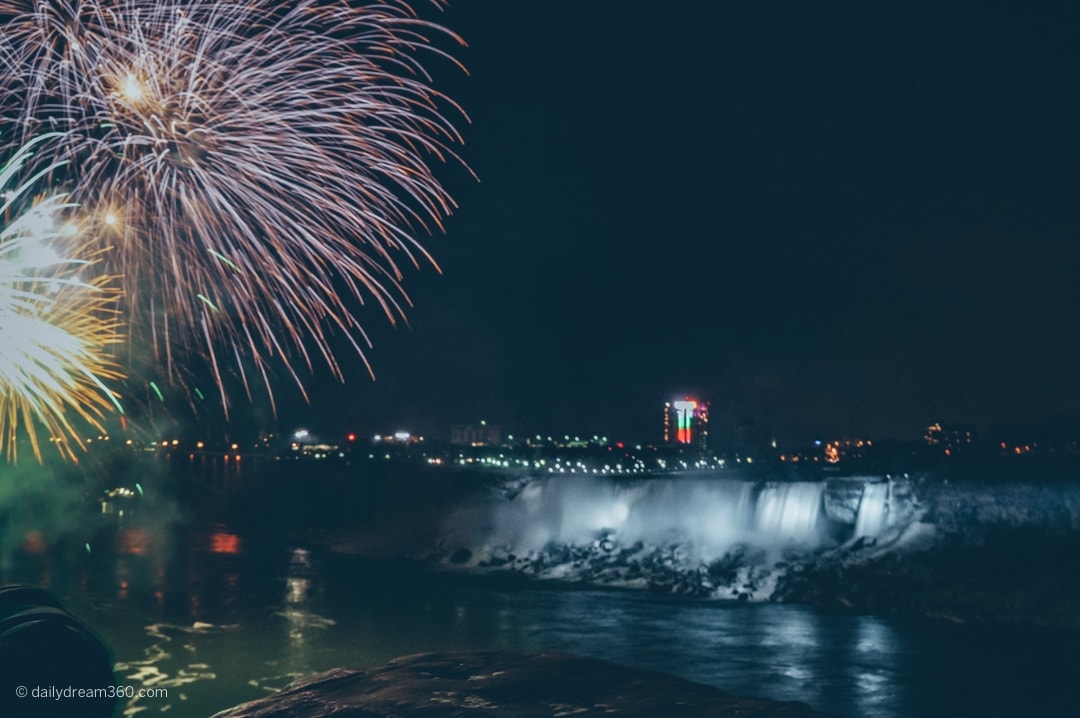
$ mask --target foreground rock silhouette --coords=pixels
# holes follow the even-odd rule
[[[109,718],[114,715],[118,699],[115,693],[116,679],[112,669],[112,658],[106,645],[94,631],[67,610],[55,595],[43,589],[20,585],[0,586],[0,716],[16,718]]]
[[[559,716],[622,718],[692,718],[735,716],[742,718],[822,718],[826,715],[798,702],[778,702],[739,696],[711,687],[655,673],[621,667],[604,661],[554,653],[531,655],[502,652],[450,652],[421,654],[395,659],[380,669],[365,671],[338,668],[303,680],[274,695],[218,713],[214,718],[412,718],[446,718],[477,714],[490,718],[548,718]]]

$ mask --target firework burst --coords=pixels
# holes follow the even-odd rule
[[[72,208],[63,195],[52,195],[33,203],[0,231],[0,443],[10,460],[15,460],[20,433],[25,433],[38,460],[42,458],[36,427],[43,426],[62,455],[75,459],[74,446],[82,447],[79,423],[102,430],[101,421],[108,411],[122,410],[115,394],[104,383],[121,377],[107,350],[120,341],[119,324],[114,305],[117,293],[108,289],[110,277],[81,278],[92,260],[66,257],[58,253],[77,241],[78,230],[70,223],[63,222],[62,215]],[[23,146],[0,173],[1,210],[6,218],[18,207],[29,203],[29,194],[40,175],[56,168],[52,165],[19,184],[16,180],[37,143],[51,138],[45,137]]]
[[[66,134],[59,157],[72,199],[100,221],[100,242],[119,248],[108,256],[108,269],[120,275],[132,332],[150,333],[158,358],[174,370],[174,346],[199,347],[213,368],[227,406],[221,372],[232,366],[248,388],[250,370],[270,389],[275,357],[302,388],[300,367],[312,370],[317,360],[343,379],[330,345],[332,335],[345,336],[362,358],[369,345],[358,320],[359,306],[372,300],[392,322],[401,318],[409,300],[400,288],[401,266],[434,262],[412,234],[436,231],[455,205],[431,169],[455,157],[449,148],[461,141],[444,110],[460,115],[459,108],[434,89],[421,57],[446,55],[432,39],[458,39],[443,28],[422,20],[401,0],[358,6],[346,0],[218,2],[201,0],[0,0],[4,30],[0,53],[9,71],[0,89],[0,102],[18,114],[22,137],[57,128]]]

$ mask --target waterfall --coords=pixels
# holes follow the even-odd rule
[[[901,523],[912,518],[910,489],[875,476],[796,482],[774,481],[704,474],[631,479],[599,476],[554,476],[520,477],[462,507],[446,519],[444,534],[448,562],[456,566],[515,571],[529,576],[703,596],[758,599],[770,597],[780,576],[791,566],[820,554],[823,549],[841,548],[850,534],[875,536],[891,523]]]
[[[483,512],[489,515],[487,535],[474,537],[472,544],[511,548],[517,553],[544,550],[549,544],[586,546],[601,536],[608,536],[624,547],[640,542],[647,546],[681,545],[704,561],[721,555],[739,543],[771,548],[794,542],[815,547],[825,539],[822,526],[825,482],[766,483],[714,478],[704,479],[690,478],[620,481],[595,477],[548,477],[537,479],[508,500],[500,496]]]
[[[868,483],[864,485],[855,525],[854,537],[875,537],[885,528],[888,515],[888,504],[890,484],[885,481],[880,483]]]
[[[821,517],[821,497],[825,490],[825,483],[799,483],[790,484],[774,484],[765,486],[758,497],[755,513],[755,526],[764,536],[807,543],[820,540],[819,522]]]
[[[447,565],[469,569],[509,571],[532,577],[697,596],[745,600],[769,599],[788,576],[796,588],[805,567],[840,568],[890,555],[899,557],[909,550],[926,551],[944,536],[992,535],[1023,528],[1024,546],[1036,546],[1033,530],[1055,535],[1080,530],[1080,482],[1022,483],[950,482],[876,475],[833,476],[821,481],[755,480],[752,474],[729,471],[633,478],[602,476],[516,476],[488,492],[472,494],[445,516],[440,539]]]

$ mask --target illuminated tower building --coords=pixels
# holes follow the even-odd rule
[[[708,402],[702,402],[687,396],[683,399],[665,403],[664,418],[664,443],[696,448],[704,451],[707,447],[709,412]]]

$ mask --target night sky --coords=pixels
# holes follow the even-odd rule
[[[460,204],[444,235],[423,240],[443,269],[408,270],[404,285],[414,303],[409,326],[393,328],[372,309],[368,323],[375,383],[358,362],[344,361],[348,383],[312,381],[312,405],[284,409],[282,418],[365,432],[408,429],[445,439],[452,424],[488,419],[508,433],[600,433],[632,441],[658,440],[663,401],[688,392],[710,400],[718,427],[751,418],[791,440],[853,436],[910,438],[933,420],[995,426],[1079,413],[1078,328],[1080,249],[1080,10],[1067,3],[921,6],[904,3],[731,3],[694,0],[457,0],[444,12],[425,6],[422,14],[459,32],[469,44],[457,53],[470,75],[436,63],[438,85],[469,112],[462,155],[480,179],[451,164],[439,173]]]

